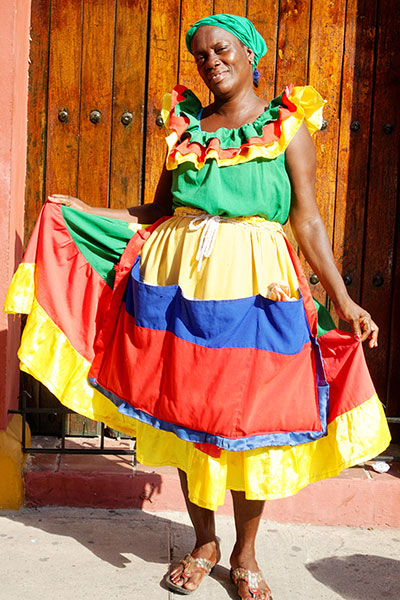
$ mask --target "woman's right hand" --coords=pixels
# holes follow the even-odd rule
[[[57,194],[53,194],[48,196],[48,200],[53,203],[60,204],[79,210],[85,212],[90,212],[87,210],[91,207],[84,202],[77,198],[67,195]]]
[[[369,340],[369,347],[373,348],[378,346],[378,339],[379,329],[369,313],[357,304],[347,295],[347,297],[339,303],[335,303],[335,308],[337,313],[340,318],[350,323],[356,338],[363,342],[368,338]]]

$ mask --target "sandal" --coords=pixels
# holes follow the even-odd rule
[[[267,584],[261,572],[262,571],[253,572],[241,567],[230,570],[230,576],[233,583],[234,583],[237,587],[240,581],[244,581],[247,585],[252,598],[256,598],[256,596],[260,590],[259,584],[262,582],[266,585],[266,593],[267,595],[266,600],[273,600],[271,593]]]
[[[204,558],[194,558],[191,554],[187,554],[178,564],[182,564],[184,568],[180,576],[183,581],[182,585],[178,585],[173,582],[170,577],[170,574],[167,575],[166,580],[167,587],[171,590],[178,593],[187,595],[197,590],[203,579],[202,578],[198,586],[194,589],[188,589],[183,587],[187,580],[195,573],[199,571],[203,571],[205,575],[209,575],[214,568],[216,563]]]

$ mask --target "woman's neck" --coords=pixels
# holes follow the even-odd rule
[[[251,90],[246,90],[230,98],[215,97],[214,102],[205,109],[202,116],[202,129],[205,131],[214,131],[220,127],[224,127],[233,129],[254,121],[263,111],[266,107],[265,101],[258,97],[251,88]]]
[[[235,115],[239,115],[250,111],[256,107],[260,106],[263,102],[254,92],[253,89],[246,89],[229,98],[214,97],[214,101],[211,106],[214,108],[213,112],[224,117],[231,117]]]

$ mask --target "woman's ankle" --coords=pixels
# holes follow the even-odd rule
[[[214,539],[201,542],[197,539],[192,555],[196,557],[197,556],[207,558],[214,562],[218,562],[220,558],[220,550],[218,540],[216,537]]]
[[[250,544],[245,544],[245,545],[236,543],[234,547],[231,554],[230,559],[230,563],[233,568],[242,567],[250,570],[254,570],[258,567],[255,554],[255,549],[254,545]]]

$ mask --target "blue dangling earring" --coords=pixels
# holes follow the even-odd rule
[[[258,88],[260,79],[261,79],[261,74],[256,67],[253,72],[253,83],[256,88]]]

